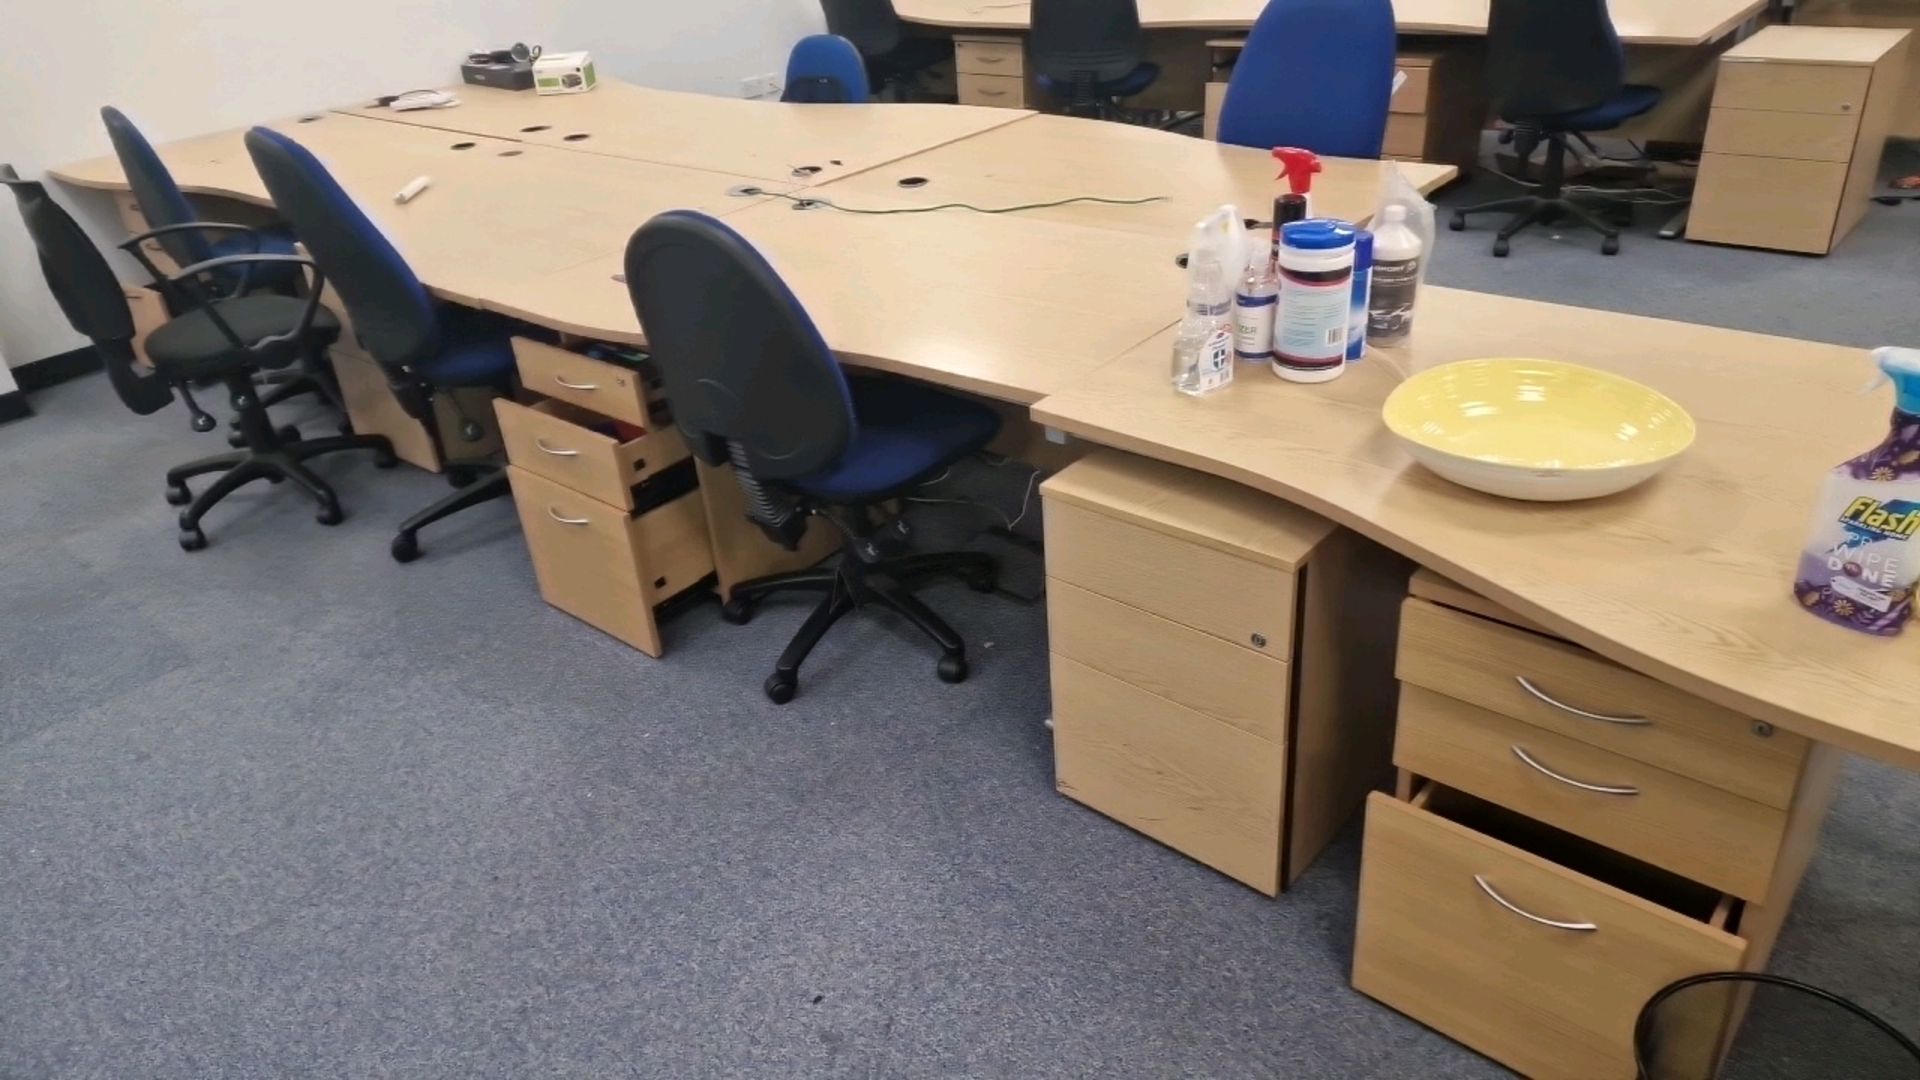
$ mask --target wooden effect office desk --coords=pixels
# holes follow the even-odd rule
[[[1863,350],[1432,287],[1424,292],[1409,347],[1378,352],[1330,385],[1302,387],[1255,375],[1208,399],[1183,398],[1166,386],[1164,335],[1033,407],[1035,419],[1076,436],[1247,483],[1359,531],[1559,635],[1655,679],[1793,733],[1920,770],[1920,719],[1910,705],[1920,693],[1920,653],[1908,639],[1875,639],[1835,628],[1798,610],[1789,586],[1824,473],[1885,424],[1885,399],[1857,394],[1866,365]],[[1539,355],[1619,372],[1658,388],[1689,409],[1700,425],[1699,441],[1661,477],[1621,496],[1581,503],[1537,504],[1500,499],[1459,488],[1416,466],[1379,423],[1379,406],[1404,372],[1470,357]]]
[[[608,80],[587,94],[545,96],[464,85],[444,88],[462,101],[456,108],[402,112],[361,106],[345,112],[411,126],[427,126],[621,158],[710,170],[781,183],[823,183],[1011,123],[1031,115],[1023,111],[979,108],[876,109],[859,106],[787,104],[654,89]]]

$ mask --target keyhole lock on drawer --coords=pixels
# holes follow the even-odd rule
[[[1250,634],[1250,640],[1252,645],[1257,648],[1266,648],[1268,644],[1268,640],[1264,634],[1257,632]]]

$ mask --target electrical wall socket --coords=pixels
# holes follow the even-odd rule
[[[779,77],[774,73],[766,73],[741,79],[740,85],[742,98],[757,99],[777,96],[781,90]]]

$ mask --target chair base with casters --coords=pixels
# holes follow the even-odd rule
[[[798,669],[835,622],[858,607],[876,606],[899,614],[933,641],[941,651],[935,672],[944,683],[960,683],[968,673],[964,641],[955,629],[916,596],[914,589],[942,576],[956,577],[978,591],[993,592],[998,586],[998,564],[989,556],[979,552],[905,553],[906,525],[897,520],[875,530],[866,507],[849,507],[837,523],[847,530],[847,542],[834,564],[755,579],[735,585],[722,609],[723,618],[737,625],[748,623],[763,598],[790,590],[825,594],[784,649],[762,687],[774,704],[787,704],[798,692]]]
[[[397,562],[406,563],[417,559],[421,553],[418,538],[419,531],[428,525],[475,506],[511,494],[508,477],[504,470],[492,465],[458,465],[449,467],[448,478],[458,490],[404,520],[390,545],[390,554]]]
[[[1464,231],[1469,216],[1484,213],[1511,213],[1496,235],[1491,253],[1498,258],[1509,255],[1511,238],[1531,225],[1565,222],[1594,230],[1602,237],[1601,254],[1611,257],[1619,252],[1619,231],[1587,206],[1564,195],[1565,171],[1570,138],[1585,138],[1584,132],[1608,130],[1658,104],[1659,90],[1649,87],[1627,86],[1614,99],[1593,108],[1553,118],[1546,122],[1516,121],[1516,148],[1524,180],[1525,164],[1536,141],[1543,141],[1547,148],[1543,170],[1535,192],[1454,210],[1448,223],[1452,231]]]
[[[1041,74],[1036,80],[1041,90],[1060,104],[1065,114],[1083,118],[1106,120],[1127,119],[1132,113],[1119,100],[1142,93],[1157,80],[1160,72],[1158,65],[1150,61],[1144,61],[1129,72],[1116,79],[1097,81],[1091,72],[1081,71],[1064,80]]]
[[[167,503],[184,507],[179,517],[179,542],[184,551],[203,550],[209,541],[200,526],[201,519],[216,504],[247,483],[263,478],[275,484],[290,481],[319,505],[315,520],[326,526],[344,521],[344,513],[332,487],[306,467],[307,460],[325,454],[357,450],[374,451],[376,468],[391,468],[398,462],[390,443],[383,435],[354,435],[288,442],[274,426],[248,372],[236,370],[223,376],[246,449],[189,462],[167,470]],[[196,497],[187,486],[188,479],[217,472],[220,476]]]

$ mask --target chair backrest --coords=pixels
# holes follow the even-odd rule
[[[871,97],[864,61],[852,41],[834,34],[816,34],[801,39],[790,51],[781,101],[811,103],[864,103]]]
[[[1384,138],[1395,70],[1396,30],[1391,0],[1270,0],[1253,27],[1230,78],[1218,125],[1218,141],[1264,149],[1295,145],[1328,156],[1379,158]]]
[[[110,106],[101,108],[101,115],[116,155],[126,176],[142,216],[153,228],[197,222],[199,218],[149,141],[119,110]],[[181,267],[209,259],[213,253],[204,233],[183,231],[158,238],[162,248]]]
[[[1486,65],[1488,88],[1502,117],[1513,120],[1552,116],[1601,104],[1617,93],[1624,83],[1624,53],[1605,0],[1491,0]]]
[[[1145,59],[1145,40],[1135,0],[1032,0],[1030,7],[1029,58],[1039,74],[1064,83],[1081,76],[1095,82],[1115,81],[1133,71]]]
[[[136,329],[121,285],[97,247],[63,207],[54,201],[41,183],[20,179],[12,166],[0,165],[0,182],[12,190],[37,254],[46,283],[73,329],[92,341],[117,395],[133,412],[146,416],[172,401],[172,390],[164,380],[135,371],[131,342]]]
[[[311,152],[283,134],[256,126],[245,135],[245,145],[274,203],[322,273],[337,290],[361,344],[393,377],[436,355],[441,345],[437,309],[425,288],[388,239]]]
[[[836,462],[858,429],[847,386],[838,363],[797,298],[756,249],[721,221],[695,211],[673,210],[655,216],[633,233],[625,253],[626,284],[678,426],[695,453],[711,463],[729,460],[754,478],[773,482],[799,476]]]
[[[820,0],[829,33],[850,40],[864,57],[881,56],[899,47],[906,34],[890,0]]]

